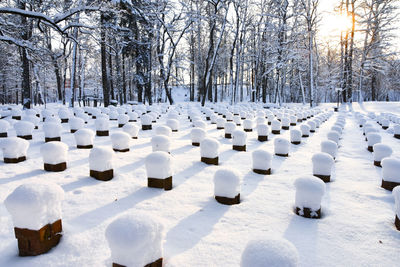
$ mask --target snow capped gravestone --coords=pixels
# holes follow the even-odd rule
[[[173,131],[171,132],[178,132],[179,128],[179,121],[176,119],[169,119],[166,121],[166,125]]]
[[[45,138],[45,142],[57,141],[61,141],[61,135],[62,127],[60,123],[51,122],[50,123],[48,119],[43,125],[43,129]]]
[[[105,233],[106,238],[111,251],[111,259],[113,263],[113,267],[120,267],[124,266],[129,267],[140,267],[144,266],[149,267],[162,267],[162,250],[163,226],[157,221],[146,214],[132,214],[122,215],[109,224]]]
[[[172,158],[170,154],[164,151],[158,151],[150,154],[146,157],[145,163],[147,172],[148,182],[148,187],[158,188],[162,188],[165,190],[172,190]]]
[[[9,130],[10,124],[8,121],[4,120],[0,120],[0,138],[6,138],[8,136],[7,132],[8,128]]]
[[[5,200],[4,203],[13,220],[15,236],[18,240],[19,256],[33,256],[45,253],[58,244],[62,235],[61,208],[61,203],[64,197],[64,192],[61,187],[55,184],[42,184],[31,183],[18,186]]]
[[[287,117],[282,117],[281,122],[282,126],[282,130],[289,130],[290,126],[290,119]]]
[[[218,118],[217,121],[217,130],[221,130],[224,129],[224,128],[226,121],[224,118]]]
[[[399,185],[400,185],[400,160],[393,158],[385,158],[381,161],[382,169],[382,182],[381,187],[387,190],[393,190],[393,188]]]
[[[204,138],[200,143],[200,147],[201,161],[207,164],[218,165],[219,157],[218,159],[219,154],[218,149],[219,151],[219,143],[216,139],[210,138]]]
[[[274,139],[274,149],[275,155],[284,157],[288,157],[289,153],[289,148],[290,144],[289,141],[283,138],[278,138],[278,137]]]
[[[259,149],[252,152],[253,171],[258,174],[262,174],[267,175],[271,174],[272,156],[268,151],[263,150]]]
[[[152,128],[152,117],[150,115],[146,114],[142,116],[141,117],[142,130],[151,130]]]
[[[109,136],[109,119],[106,117],[97,117],[95,121],[96,135],[99,136]]]
[[[325,183],[321,179],[311,176],[304,176],[296,179],[294,184],[296,188],[295,205],[295,212],[299,215],[308,218],[321,218],[321,203],[322,197],[325,193],[326,187]]]
[[[236,128],[236,127],[235,123],[231,122],[226,122],[224,127],[225,129],[225,138],[231,139],[232,138],[232,134],[233,132]]]
[[[118,117],[118,127],[121,128],[127,123],[129,122],[129,116],[125,114],[119,114]]]
[[[139,128],[134,124],[130,122],[129,122],[125,124],[122,128],[124,132],[128,133],[131,137],[133,139],[137,139],[138,137]]]
[[[44,170],[48,171],[57,172],[64,171],[67,167],[67,163],[66,165],[68,153],[68,146],[64,143],[57,141],[53,141],[44,144],[41,146],[40,151],[43,159],[44,165]]]
[[[291,131],[290,129],[290,139],[291,143],[295,145],[299,145],[301,142],[302,132],[300,130],[296,129],[292,129]]]
[[[299,256],[296,248],[293,244],[286,240],[281,238],[270,238],[266,239],[258,239],[248,242],[245,249],[242,254],[241,258],[240,267],[295,267],[299,266]]]
[[[380,143],[382,138],[381,137],[378,133],[368,133],[367,135],[368,151],[373,152],[373,146],[378,143]]]
[[[69,119],[70,132],[73,133],[74,133],[78,130],[83,128],[85,123],[85,121],[81,118],[77,117],[73,117]]]
[[[309,137],[310,133],[310,126],[307,124],[301,124],[300,127],[300,129],[302,133],[302,137]]]
[[[200,146],[200,142],[205,138],[206,134],[206,133],[203,129],[199,128],[192,128],[190,136],[191,134],[192,145],[195,146]]]
[[[27,151],[29,147],[29,142],[26,140],[21,138],[15,137],[7,137],[9,138],[2,139],[0,145],[3,151],[4,164],[5,163],[18,163],[26,160],[27,152]]]
[[[227,169],[219,169],[215,172],[214,179],[214,192],[215,198],[219,203],[227,205],[232,205],[240,203],[240,179],[238,174],[234,171]]]
[[[158,135],[163,135],[168,137],[171,136],[172,131],[170,127],[162,125],[161,126],[157,126],[155,130],[155,134]]]
[[[74,134],[74,136],[76,143],[78,149],[89,149],[93,148],[94,138],[95,134],[93,130],[89,129],[78,129]]]
[[[373,151],[374,161],[374,165],[378,167],[382,167],[381,164],[381,162],[383,159],[391,156],[393,152],[392,148],[390,146],[380,143],[376,143],[378,144],[373,145]]]
[[[68,109],[67,108],[63,108],[58,111],[58,116],[60,117],[61,121],[61,123],[68,123],[69,119],[71,115]]]
[[[322,152],[318,152],[320,153],[315,153],[312,158],[313,170],[313,175],[319,178],[325,182],[330,182],[331,172],[332,167],[334,163],[334,159],[333,158],[330,154]]]
[[[262,142],[267,141],[268,141],[269,132],[269,128],[267,124],[258,124],[257,127],[258,141]]]
[[[324,140],[326,141],[322,141],[320,146],[321,148],[321,152],[323,152],[327,153],[332,156],[332,157],[335,161],[337,155],[338,147],[336,142],[329,140]]]
[[[169,137],[164,135],[155,135],[157,136],[153,136],[151,140],[152,148],[152,152],[160,151],[164,151],[165,152],[170,153],[170,150],[171,142]]]
[[[327,136],[328,140],[334,141],[339,147],[339,143],[340,135],[337,131],[331,131],[329,132],[328,132]]]
[[[90,176],[98,180],[107,181],[113,179],[113,168],[112,161],[114,156],[114,152],[111,148],[105,147],[96,147],[90,150],[89,159]]]
[[[111,139],[112,147],[115,152],[128,152],[129,150],[130,143],[132,139],[130,135],[128,133],[124,132],[120,131],[122,132],[116,132],[110,135]]]
[[[272,134],[280,134],[281,124],[281,122],[279,120],[275,119],[273,119],[271,123]]]
[[[245,119],[243,122],[243,127],[245,132],[252,132],[253,125],[253,121],[248,119]]]
[[[232,149],[238,151],[246,151],[246,143],[247,135],[245,131],[241,130],[234,130],[232,134],[232,142],[233,146]]]
[[[395,186],[392,192],[392,193],[394,197],[395,201],[395,225],[398,231],[400,231],[400,186]]]
[[[26,140],[31,140],[32,138],[32,134],[35,127],[36,126],[32,123],[28,121],[19,121],[14,124],[14,128],[17,136]]]

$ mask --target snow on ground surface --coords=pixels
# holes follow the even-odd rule
[[[74,138],[67,124],[63,124],[61,139],[69,146],[68,167],[63,173],[44,172],[40,149],[44,142],[43,121],[39,125],[39,130],[34,130],[28,153],[28,160],[17,164],[6,164],[0,160],[0,266],[111,266],[111,252],[105,237],[105,230],[110,223],[125,213],[146,212],[159,218],[164,227],[163,254],[165,266],[239,266],[242,252],[249,241],[256,239],[285,238],[298,249],[300,266],[398,266],[400,261],[400,233],[394,226],[395,211],[392,193],[380,188],[382,170],[373,165],[373,154],[367,151],[367,144],[353,112],[390,112],[400,117],[400,103],[353,103],[353,111],[341,112],[347,120],[339,144],[337,158],[332,170],[332,182],[326,185],[326,192],[322,199],[322,219],[307,219],[294,214],[295,189],[293,184],[296,178],[312,174],[311,156],[320,150],[320,145],[340,114],[335,114],[299,145],[290,145],[289,157],[272,156],[272,175],[260,175],[252,172],[252,152],[257,149],[263,149],[273,154],[273,139],[278,136],[290,140],[289,131],[281,131],[281,135],[270,134],[268,142],[258,142],[256,131],[247,133],[247,152],[232,151],[232,139],[224,139],[224,130],[218,130],[208,120],[206,130],[208,136],[220,141],[219,156],[220,166],[206,165],[200,161],[200,148],[191,145],[190,132],[192,126],[185,112],[179,116],[180,129],[171,135],[171,155],[173,159],[173,190],[147,188],[145,158],[152,152],[151,139],[155,131],[139,131],[138,138],[131,141],[130,152],[116,154],[113,162],[115,177],[106,183],[89,177],[89,150],[77,149]],[[65,192],[65,199],[62,204],[63,236],[59,245],[46,254],[34,257],[18,257],[17,241],[14,236],[12,220],[4,205],[4,200],[15,188],[24,183],[51,181],[61,186]],[[241,177],[241,204],[232,206],[222,205],[215,201],[213,195],[214,186],[213,181],[214,173],[221,167],[237,170]],[[393,157],[400,158],[400,140],[393,138],[393,133],[384,130],[374,121],[367,119],[378,129],[384,143],[393,147]],[[111,147],[110,137],[96,137],[93,145]],[[110,121],[110,134],[118,130],[118,121]],[[164,115],[152,126],[165,125],[168,116]],[[95,130],[94,120],[90,119],[86,127]],[[8,130],[9,136],[15,136],[14,130]],[[331,110],[334,104],[322,105]]]

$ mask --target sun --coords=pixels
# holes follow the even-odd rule
[[[342,33],[349,31],[352,27],[352,20],[351,16],[347,16],[346,14],[330,13],[326,13],[328,14],[323,15],[321,19],[320,25],[319,34],[323,39],[329,39],[338,37]]]

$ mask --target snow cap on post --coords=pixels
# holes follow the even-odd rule
[[[152,263],[156,264],[156,262],[160,264],[154,266],[162,266],[162,252],[163,226],[147,214],[126,214],[128,215],[123,215],[111,222],[106,229],[105,235],[111,250],[111,261],[117,266],[146,266]]]
[[[289,148],[290,144],[289,141],[284,138],[283,138],[278,137],[274,139],[274,149],[275,155],[279,156],[288,157],[289,153]]]
[[[326,141],[322,141],[320,146],[321,148],[321,152],[324,152],[330,154],[334,160],[336,158],[338,149],[337,145],[338,144],[333,141],[329,140],[324,140]]]
[[[374,161],[374,165],[378,167],[381,167],[381,161],[385,158],[389,157],[392,155],[393,151],[391,147],[385,144],[379,143],[373,145],[373,151]]]
[[[380,143],[382,139],[380,135],[378,133],[374,133],[368,133],[367,135],[368,151],[373,152],[373,146],[378,143]]]
[[[69,124],[71,133],[73,133],[78,130],[84,127],[85,121],[81,118],[77,117],[73,117],[69,119]]]
[[[200,143],[200,149],[201,157],[212,158],[218,157],[219,143],[216,139],[212,138],[207,138],[206,136]]]
[[[8,137],[10,138],[6,138],[1,141],[0,146],[2,148],[3,152],[4,162],[7,163],[17,163],[26,160],[27,152],[27,151],[29,147],[29,143],[27,140],[17,137]]]
[[[170,128],[171,128],[172,132],[178,132],[179,128],[179,121],[176,119],[169,119],[166,121],[166,125]]]
[[[157,126],[155,130],[155,134],[158,135],[163,135],[168,137],[171,136],[172,131],[170,127],[163,125],[159,125],[161,126]]]
[[[392,193],[394,197],[395,201],[395,225],[398,231],[399,230],[400,232],[400,186],[395,186],[392,192]]]
[[[272,134],[280,134],[281,124],[281,122],[275,118],[274,118],[271,123]]]
[[[153,136],[151,140],[152,148],[152,152],[160,151],[164,151],[165,152],[170,153],[170,146],[171,142],[169,137],[164,135],[155,135],[157,136]]]
[[[89,129],[82,128],[82,129],[77,130],[74,134],[75,141],[78,148],[91,148],[93,147],[94,139],[95,134],[93,130]]]
[[[334,159],[333,158],[330,154],[323,152],[318,152],[320,153],[316,153],[312,156],[313,170],[313,175],[320,178],[321,179],[325,182],[330,182],[331,170],[334,163]]]
[[[35,127],[35,126],[32,122],[26,121],[19,121],[14,124],[14,128],[17,136],[25,139],[28,140],[32,139],[32,133]]]
[[[235,171],[228,169],[223,168],[219,169],[215,172],[214,179],[214,192],[215,198],[219,203],[228,205],[239,204],[240,202],[240,181],[239,174]]]
[[[107,147],[95,147],[90,151],[89,158],[89,164],[90,170],[94,170],[100,172],[108,170],[113,169],[112,162],[114,156],[114,152],[111,148]]]
[[[382,169],[382,182],[381,187],[388,190],[393,190],[393,188],[400,184],[400,160],[395,158],[389,157],[390,158],[385,158],[381,161]]]
[[[299,256],[296,248],[293,244],[286,240],[281,238],[269,238],[267,239],[258,239],[248,242],[245,249],[242,254],[241,259],[240,267],[284,267],[297,267],[299,264]]]
[[[12,216],[13,223],[15,227],[36,230],[40,229],[40,228],[61,218],[61,203],[64,197],[64,191],[60,186],[50,183],[27,183],[19,186],[5,199],[4,203],[7,209]]]
[[[304,176],[296,179],[294,183],[296,190],[295,202],[296,212],[298,215],[309,218],[321,218],[321,203],[322,197],[325,193],[326,189],[325,183],[320,179],[313,176]]]
[[[232,134],[233,140],[232,138],[233,149],[235,150],[242,151],[246,151],[246,144],[247,134],[245,131],[241,130],[234,130]]]
[[[131,140],[132,140],[130,135],[125,132],[121,132],[123,131],[119,132],[116,132],[112,134],[111,133],[110,139],[111,137],[112,146],[113,150],[117,152],[128,152]]]
[[[300,130],[296,129],[291,129],[290,132],[290,139],[291,143],[297,145],[301,143],[302,132]]]
[[[125,124],[122,128],[124,132],[128,133],[131,137],[133,139],[137,139],[138,135],[139,129],[134,123],[129,122]]]
[[[191,131],[190,136],[191,134],[192,145],[195,146],[200,146],[200,142],[205,138],[206,134],[206,133],[203,129],[199,128],[193,128]]]
[[[253,150],[252,155],[253,170],[255,173],[267,175],[265,174],[271,174],[272,156],[269,152],[264,150],[259,149],[254,151]]]
[[[331,131],[329,132],[328,132],[327,136],[328,140],[334,141],[338,146],[339,144],[340,134],[336,131]]]

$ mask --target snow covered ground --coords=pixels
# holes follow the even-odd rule
[[[207,136],[215,138],[221,143],[219,158],[220,166],[206,165],[200,161],[200,148],[191,145],[190,131],[193,127],[187,118],[186,103],[182,104],[184,112],[179,116],[180,130],[171,134],[171,153],[173,160],[173,189],[169,191],[147,187],[145,157],[152,152],[151,140],[156,125],[165,125],[168,116],[162,115],[151,131],[139,131],[138,139],[132,140],[129,153],[116,153],[114,161],[114,178],[106,183],[89,177],[89,149],[77,149],[74,137],[67,124],[63,124],[61,139],[69,146],[67,169],[60,173],[44,172],[40,149],[44,142],[43,123],[39,123],[39,130],[34,130],[28,153],[28,160],[17,164],[6,164],[0,160],[0,266],[111,266],[110,251],[105,236],[105,230],[110,223],[122,214],[139,212],[146,212],[156,217],[164,225],[163,254],[165,266],[239,266],[242,253],[248,241],[265,237],[282,237],[290,241],[299,252],[301,266],[398,266],[400,261],[400,233],[394,226],[394,199],[391,192],[381,188],[381,169],[373,165],[373,154],[367,151],[367,144],[353,112],[390,112],[400,117],[400,103],[353,103],[352,109],[335,114],[299,145],[290,145],[289,157],[272,156],[272,175],[260,175],[252,172],[252,152],[257,149],[264,149],[274,154],[273,139],[280,136],[290,139],[289,131],[281,131],[280,135],[270,134],[268,142],[257,142],[257,131],[247,132],[247,152],[232,151],[232,139],[224,139],[224,132],[207,122],[206,130]],[[14,236],[12,220],[3,203],[6,197],[18,186],[25,182],[51,181],[61,186],[65,192],[65,199],[62,204],[63,236],[59,245],[46,254],[34,257],[18,257],[17,241]],[[346,121],[331,178],[333,182],[326,184],[326,192],[322,199],[322,219],[307,219],[294,214],[295,188],[293,184],[296,178],[306,175],[312,175],[312,155],[320,150],[320,145],[340,114],[344,114]],[[228,206],[217,203],[214,198],[214,173],[221,167],[233,169],[241,176],[241,201],[239,205]],[[394,138],[391,129],[384,131],[374,120],[370,120],[382,136],[382,142],[392,147],[394,157],[400,158],[400,140]],[[111,146],[110,137],[96,137],[93,146]],[[117,121],[110,121],[110,134],[119,130]],[[94,120],[90,120],[86,127],[95,130]],[[333,104],[326,104],[321,107],[332,109]],[[15,131],[11,129],[8,136],[15,136]]]

